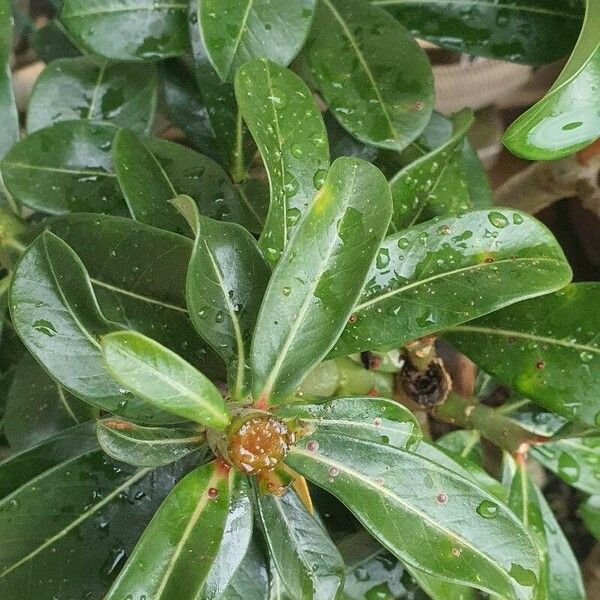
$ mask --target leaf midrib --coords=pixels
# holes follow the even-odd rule
[[[394,289],[372,298],[356,306],[355,311],[359,311],[416,287],[441,279],[461,273],[479,269],[494,267],[504,263],[533,262],[546,262],[559,263],[559,259],[540,257],[522,257],[515,259],[510,258],[497,260],[491,263],[479,263],[433,275],[427,278],[416,281],[402,287]]]

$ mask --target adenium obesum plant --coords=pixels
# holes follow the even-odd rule
[[[33,88],[22,131],[11,86],[11,3],[0,0],[0,332],[0,417],[8,456],[0,465],[0,597],[4,599],[215,600],[382,598],[584,600],[579,564],[527,465],[533,460],[587,495],[579,512],[593,533],[599,533],[600,396],[599,285],[571,282],[571,268],[549,229],[523,211],[494,206],[482,165],[465,137],[474,119],[468,108],[448,118],[435,113],[432,68],[412,34],[471,53],[534,64],[554,61],[572,49],[584,15],[580,4],[539,0],[507,5],[446,3],[350,0],[201,0],[188,4],[146,1],[64,0],[59,16],[29,40],[47,64]],[[555,89],[510,127],[505,142],[510,149],[532,159],[558,158],[578,151],[599,136],[597,96],[583,94],[580,79],[600,81],[597,43],[598,2],[590,0],[580,40]],[[466,355],[479,369],[475,385],[465,384]]]

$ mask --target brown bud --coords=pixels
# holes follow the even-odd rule
[[[288,452],[292,437],[285,423],[271,416],[265,415],[257,415],[246,420],[229,436],[228,457],[231,463],[237,467],[242,473],[250,475],[263,473],[275,469],[282,461]]]
[[[452,386],[451,379],[446,371],[442,360],[438,358],[434,358],[429,362],[424,370],[420,370],[407,358],[400,373],[400,381],[402,388],[409,398],[425,409],[430,409],[444,402],[445,401]]]

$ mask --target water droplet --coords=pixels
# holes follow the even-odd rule
[[[585,351],[580,352],[580,357],[581,361],[585,363],[589,362],[593,359],[593,355],[591,352]]]
[[[337,467],[333,466],[331,466],[328,471],[329,476],[332,477],[337,477],[339,474],[339,470]]]
[[[291,288],[289,287],[284,287],[282,290],[283,295],[285,296],[289,296],[291,292]]]
[[[33,328],[37,331],[47,336],[52,337],[57,333],[54,325],[50,322],[41,318],[40,320],[36,320],[33,324]]]
[[[584,124],[583,123],[582,121],[574,121],[576,122],[571,122],[566,124],[562,126],[562,130],[565,131],[569,131],[580,127]]]
[[[389,265],[390,259],[389,252],[387,248],[381,248],[378,253],[376,259],[376,265],[378,269],[383,269]]]
[[[411,245],[410,241],[406,238],[399,238],[397,244],[400,249],[407,249]]]
[[[517,225],[522,224],[524,220],[522,215],[518,213],[513,213],[513,223]]]
[[[541,370],[543,370],[545,367],[545,362],[541,360],[538,360],[535,365],[536,369]]]
[[[318,169],[320,170],[317,170],[313,178],[313,182],[316,189],[321,189],[323,186],[325,182],[327,175],[327,171],[323,169]]]
[[[537,585],[537,580],[534,572],[519,565],[512,563],[511,568],[509,572],[510,576],[514,578],[521,585],[529,587]]]
[[[218,323],[222,323],[224,319],[224,315],[223,311],[218,311],[215,317],[215,321]]]
[[[289,227],[290,227],[294,226],[297,222],[301,215],[301,214],[300,210],[294,207],[292,207],[288,209],[287,214],[287,223]]]
[[[479,505],[476,510],[477,513],[484,518],[491,519],[496,517],[498,513],[498,505],[491,501],[487,500],[483,500]]]
[[[505,215],[497,211],[493,211],[488,214],[488,219],[493,226],[497,228],[502,228],[506,227],[509,223],[508,219]]]
[[[303,148],[301,144],[296,143],[292,145],[291,152],[292,155],[297,158],[301,158],[303,156],[304,152]]]

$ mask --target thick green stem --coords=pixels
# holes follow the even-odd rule
[[[527,451],[529,445],[541,443],[547,439],[524,428],[501,412],[488,406],[476,402],[472,399],[466,399],[455,393],[450,393],[445,403],[435,408],[433,416],[438,419],[466,429],[475,429],[485,438],[508,452],[521,454]]]

